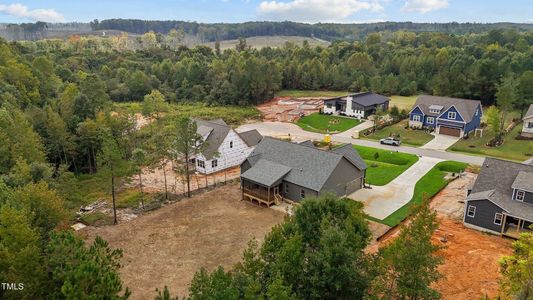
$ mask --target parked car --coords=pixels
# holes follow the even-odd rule
[[[380,144],[390,145],[395,146],[400,146],[401,142],[401,141],[392,137],[388,137],[379,140]]]

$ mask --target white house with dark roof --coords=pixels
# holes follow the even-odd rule
[[[330,114],[343,115],[360,119],[366,118],[375,113],[377,109],[381,109],[383,111],[387,111],[389,106],[390,99],[384,96],[370,92],[362,92],[360,93],[350,94],[346,96],[333,98],[324,100],[324,105],[323,112],[326,114]]]
[[[482,166],[479,174],[473,186],[469,191],[465,203],[464,222],[465,226],[480,230],[517,238],[521,232],[528,231],[533,222],[533,165],[502,160],[491,158],[486,158]]]
[[[480,126],[481,118],[483,114],[481,102],[477,100],[471,100],[455,98],[421,95],[417,99],[409,114],[409,126],[413,128],[429,128],[434,129],[437,134],[452,135],[450,136],[462,137],[473,131]]]
[[[208,121],[196,119],[197,129],[197,133],[201,135],[206,145],[205,149],[195,157],[195,166],[197,171],[204,174],[209,174],[240,165],[252,151],[262,138],[261,134],[256,130],[251,130],[246,132],[238,133],[235,131],[221,119],[212,120]]]
[[[523,119],[523,127],[521,132],[521,136],[529,138],[533,138],[533,104],[531,104]]]
[[[241,165],[241,176],[242,198],[256,201],[269,206],[282,201],[298,202],[304,198],[317,196],[326,193],[332,193],[340,197],[350,194],[363,187],[367,166],[352,145],[348,144],[329,151],[322,150],[314,147],[312,143],[306,142],[298,144],[267,137],[265,137],[256,147]]]

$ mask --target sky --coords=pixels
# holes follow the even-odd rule
[[[533,23],[533,0],[329,0],[150,0],[111,0],[30,0],[6,1],[0,0],[0,23],[15,23],[40,21],[51,22],[87,22],[95,19],[128,18],[151,20],[179,20],[212,23],[220,22],[233,23],[252,21],[290,21],[310,23],[326,22],[339,23],[367,23],[387,21],[438,22],[478,22],[482,23],[503,22]]]

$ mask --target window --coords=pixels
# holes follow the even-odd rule
[[[525,193],[524,191],[517,190],[516,193],[516,200],[524,202],[522,201],[524,201]]]
[[[430,113],[434,113],[435,114],[439,113],[440,110],[438,109],[430,109]]]
[[[476,116],[478,116],[479,112],[479,110],[476,110],[475,115]]]
[[[328,103],[326,106],[328,106],[326,107],[331,109],[332,108],[332,104]]]
[[[529,129],[533,128],[533,122],[528,122],[527,128],[531,128]]]
[[[205,162],[201,160],[197,160],[197,163],[198,167],[203,168],[205,168]]]
[[[502,219],[503,215],[500,213],[496,213],[495,216],[494,220],[494,224],[501,225],[502,223]]]
[[[305,198],[305,190],[301,189],[300,193],[300,197],[303,198]]]
[[[427,117],[427,123],[430,124],[434,124],[434,117]]]
[[[448,112],[448,119],[456,119],[456,112]]]
[[[414,115],[413,117],[413,121],[418,122],[422,121],[421,120],[421,116],[419,115]]]
[[[212,168],[214,168],[218,166],[218,162],[217,159],[215,159],[211,161]]]
[[[468,206],[467,216],[472,217],[472,218],[475,217],[476,207],[471,205]]]
[[[229,146],[231,148],[233,148],[233,141],[230,141]]]
[[[289,186],[286,182],[285,187],[285,192],[286,194],[289,193]]]

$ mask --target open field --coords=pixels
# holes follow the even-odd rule
[[[307,116],[305,116],[296,121],[295,124],[307,131],[322,133],[336,133],[343,132],[358,125],[362,122],[357,119],[345,117],[335,116],[326,115],[317,113],[314,113]]]
[[[349,93],[346,91],[325,91],[317,90],[319,91],[313,90],[282,90],[276,93],[277,98],[278,97],[297,97],[295,98],[302,97],[336,97],[345,96]]]
[[[273,226],[283,221],[284,213],[262,208],[240,200],[241,194],[237,185],[228,185],[166,206],[128,222],[119,223],[117,226],[89,227],[82,232],[88,235],[88,242],[98,235],[107,240],[112,247],[122,248],[124,252],[120,274],[125,286],[129,287],[132,292],[132,299],[149,299],[154,297],[156,288],[162,289],[166,284],[173,295],[177,294],[181,297],[187,295],[188,286],[195,272],[202,267],[212,270],[219,265],[230,268],[241,259],[242,253],[250,239],[256,237],[260,242]]]
[[[406,129],[405,127],[407,124],[408,120],[403,120],[403,121],[381,129],[367,136],[361,136],[364,138],[373,140],[377,140],[391,136],[399,136],[403,144],[415,146],[421,146],[432,140],[434,136],[423,130],[415,130],[410,128]]]
[[[366,174],[366,183],[373,185],[381,186],[385,185],[400,175],[411,166],[418,161],[418,157],[416,155],[398,152],[394,152],[380,149],[356,145],[354,147],[365,161],[367,163],[368,167]]]
[[[311,47],[321,46],[326,47],[330,45],[330,43],[326,41],[321,40],[308,37],[296,36],[256,36],[252,37],[246,38],[246,44],[254,49],[258,49],[266,47],[271,47],[276,48],[283,47],[287,43],[292,43],[301,46],[304,41],[307,41]],[[231,49],[235,49],[236,45],[238,44],[239,40],[235,39],[236,40],[226,40],[220,41],[220,50]],[[215,48],[215,42],[212,42],[203,44],[212,48]]]
[[[229,124],[240,124],[248,120],[261,120],[261,113],[255,108],[251,106],[210,106],[199,103],[191,103],[189,104],[169,104],[169,112],[178,116],[185,116],[193,118],[213,119],[220,118],[224,119],[225,122]],[[113,110],[120,113],[128,113],[133,114],[142,112],[142,102],[124,102],[120,103],[113,103]]]
[[[533,156],[533,142],[525,140],[517,140],[515,139],[519,134],[522,128],[522,123],[520,123],[510,132],[505,136],[503,145],[496,147],[490,147],[485,145],[494,137],[493,131],[486,127],[482,137],[475,137],[472,135],[467,139],[462,139],[448,149],[449,151],[462,152],[495,157],[519,161],[527,160]]]
[[[392,95],[394,96],[390,96],[391,101],[390,102],[389,107],[395,106],[399,108],[400,110],[404,109],[408,111],[410,111],[412,107],[416,101],[417,96],[404,96]]]
[[[383,220],[374,220],[392,227],[400,223],[408,217],[411,212],[413,207],[422,203],[425,197],[430,199],[445,187],[450,180],[445,177],[450,173],[458,173],[465,170],[467,168],[467,164],[458,162],[449,161],[445,161],[439,163],[425,175],[416,183],[413,196],[409,202]]]

